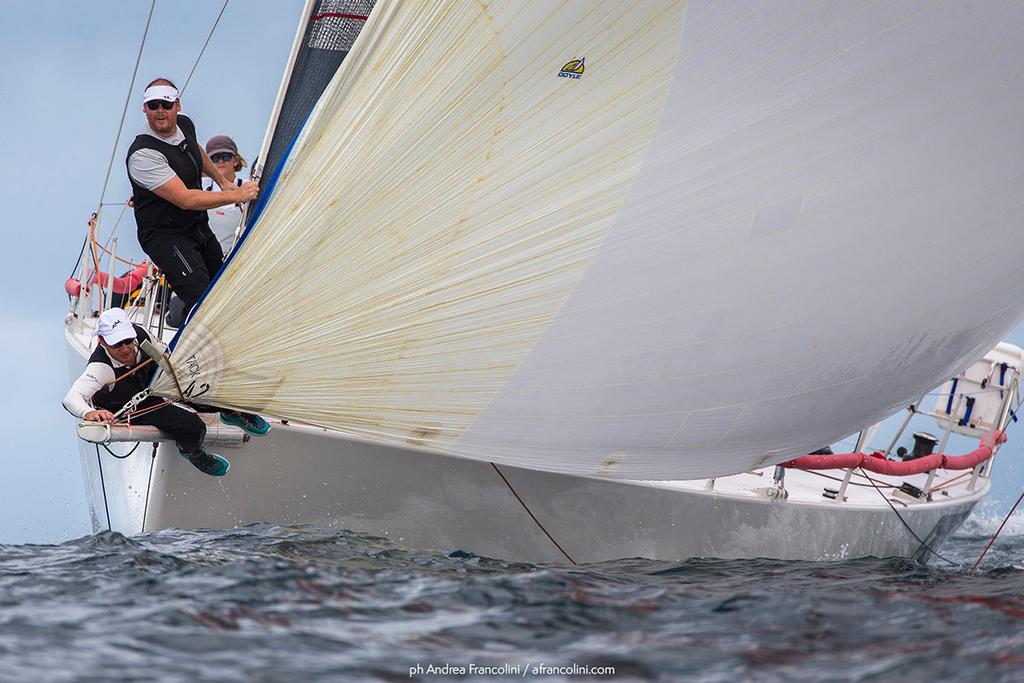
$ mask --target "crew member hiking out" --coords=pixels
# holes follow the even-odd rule
[[[160,269],[175,292],[183,302],[186,315],[196,303],[221,265],[223,252],[208,223],[208,209],[251,200],[257,196],[258,186],[250,180],[238,187],[224,177],[198,143],[194,123],[180,112],[181,105],[177,89],[170,80],[160,78],[151,82],[144,92],[143,110],[148,123],[129,148],[126,163],[133,192],[133,202],[140,246]],[[203,192],[202,177],[204,173],[217,183],[222,192]]]
[[[156,364],[150,364],[128,376],[144,360],[138,344],[150,338],[143,328],[132,324],[122,309],[112,308],[101,313],[98,322],[99,343],[89,358],[84,372],[72,385],[63,402],[64,407],[74,415],[85,420],[104,422],[113,422],[115,413],[137,394],[148,386],[156,370]],[[143,412],[131,419],[134,424],[155,426],[175,439],[180,453],[198,469],[211,476],[223,476],[227,471],[230,463],[222,457],[208,452],[202,446],[207,426],[197,414],[178,406],[168,404],[149,412]],[[148,397],[135,408],[140,412],[163,403],[163,399]]]
[[[100,422],[113,422],[115,413],[123,408],[131,399],[148,386],[156,370],[155,363],[140,367],[144,359],[138,344],[151,338],[143,328],[132,324],[124,310],[112,307],[100,314],[97,325],[98,344],[88,360],[84,372],[73,384],[64,398],[63,405],[70,413],[84,420]],[[155,426],[175,439],[180,454],[199,470],[213,476],[222,476],[228,471],[229,462],[221,456],[206,451],[203,446],[207,425],[196,413],[156,397],[148,397],[138,404],[131,419],[133,424]],[[192,407],[203,412],[221,412],[221,421],[240,427],[252,436],[263,436],[271,428],[263,418],[252,414],[221,410],[199,405]]]

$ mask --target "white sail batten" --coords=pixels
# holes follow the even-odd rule
[[[322,425],[364,439],[551,471],[628,478],[686,478],[734,473],[810,451],[891,413],[987,350],[1018,321],[1024,304],[1012,289],[1013,269],[1024,242],[1021,220],[1024,94],[1015,84],[1024,7],[1009,3],[976,11],[961,3],[821,3],[589,2],[379,3],[297,140],[262,215],[177,342],[173,356],[181,382],[201,401]],[[160,376],[153,390],[176,397],[174,381]]]

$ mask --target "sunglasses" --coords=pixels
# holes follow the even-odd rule
[[[165,110],[171,110],[174,106],[176,102],[169,102],[165,100],[151,100],[145,103],[149,110],[154,111],[162,107]]]
[[[211,161],[215,163],[222,162],[222,161],[227,162],[233,161],[235,158],[235,154],[228,152],[221,153],[216,153],[210,156]]]
[[[108,345],[112,348],[123,348],[127,346],[136,342],[136,338],[132,337],[121,341],[117,343]]]

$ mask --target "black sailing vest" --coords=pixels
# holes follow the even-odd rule
[[[135,182],[128,173],[133,190],[134,210],[138,231],[138,239],[144,250],[149,237],[158,232],[164,234],[176,233],[183,234],[187,233],[196,234],[201,231],[202,226],[208,226],[208,213],[204,210],[195,211],[182,209],[163,199]],[[151,149],[159,152],[167,158],[170,167],[188,189],[202,189],[202,158],[193,123],[188,117],[178,114],[176,123],[186,138],[178,145],[172,145],[147,134],[138,134],[128,151],[125,166],[133,153],[141,149]]]
[[[92,398],[93,405],[98,409],[104,409],[114,412],[118,411],[133,397],[148,386],[155,373],[156,363],[150,363],[148,366],[126,378],[106,386],[95,393]],[[133,369],[125,366],[115,367],[103,347],[99,343],[88,360],[88,363],[102,363],[111,367],[116,377],[120,378]],[[138,325],[133,325],[139,343],[150,339],[148,333]]]

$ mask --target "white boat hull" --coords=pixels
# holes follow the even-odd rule
[[[867,556],[913,556],[928,559],[918,537],[935,549],[988,493],[989,481],[981,477],[971,492],[965,479],[932,502],[897,506],[912,535],[877,491],[860,487],[842,505],[821,496],[823,485],[836,485],[804,471],[787,474],[788,501],[775,501],[755,490],[771,483],[768,474],[756,473],[720,479],[710,491],[704,482],[630,482],[552,474],[356,441],[317,427],[274,422],[272,433],[236,447],[217,447],[233,463],[223,479],[205,476],[180,457],[173,443],[113,443],[106,446],[79,441],[94,527],[132,534],[164,528],[228,528],[259,522],[349,529],[389,538],[399,544],[423,548],[460,549],[483,555],[535,562],[594,562],[632,556],[676,561],[697,556],[729,558],[767,557],[785,559],[828,560]],[[80,371],[84,348],[69,334],[69,364],[73,377]]]
[[[233,462],[228,477],[212,478],[199,473],[178,455],[173,444],[161,444],[154,457],[150,444],[141,444],[132,456],[120,461],[96,445],[82,443],[83,460],[90,482],[102,481],[100,488],[90,486],[95,518],[102,527],[130,534],[164,528],[229,528],[257,522],[344,528],[386,537],[400,544],[426,548],[461,549],[484,555],[536,562],[592,562],[632,556],[672,560],[701,556],[732,558],[757,557],[822,560],[863,556],[922,555],[920,543],[908,532],[887,505],[864,506],[773,501],[765,497],[742,497],[663,484],[620,482],[582,478],[500,467],[509,484],[488,464],[353,442],[312,427],[276,424],[270,436],[237,449],[221,450]],[[900,512],[919,537],[935,548],[957,528],[987,491],[987,480],[971,498],[919,506]],[[112,452],[127,453],[131,444],[111,444]]]

